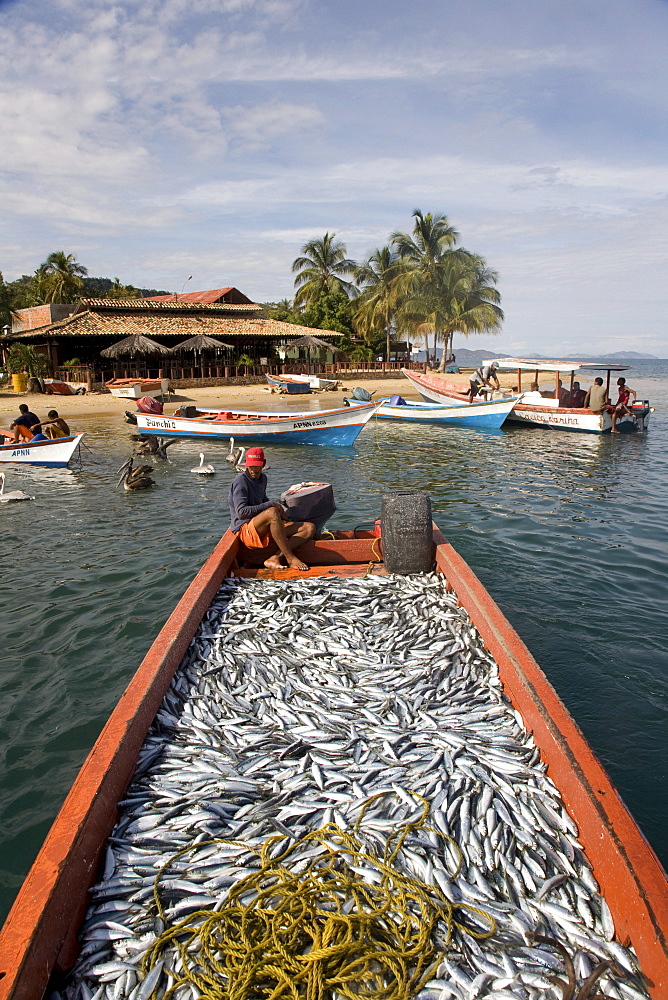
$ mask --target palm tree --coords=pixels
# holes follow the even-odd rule
[[[418,298],[423,299],[428,314],[436,307],[440,297],[439,292],[442,288],[442,269],[445,256],[456,245],[459,235],[445,215],[434,216],[430,213],[424,214],[417,208],[413,213],[414,223],[412,234],[397,232],[392,234],[391,241],[405,265],[396,289],[402,298]],[[434,355],[436,355],[436,343],[438,331],[434,329]]]
[[[293,261],[292,270],[296,275],[294,284],[297,289],[294,301],[296,307],[314,304],[322,295],[340,293],[350,295],[354,292],[353,285],[341,276],[354,274],[355,262],[346,258],[346,247],[342,242],[334,239],[336,234],[326,232],[323,238],[310,241],[302,247],[302,255]]]
[[[416,293],[403,301],[401,313],[403,321],[414,333],[427,337],[429,333],[434,333],[434,354],[436,350],[436,341],[441,340],[444,346],[439,370],[443,371],[451,354],[454,333],[496,332],[505,316],[499,305],[500,295],[495,286],[498,276],[492,269],[488,268],[483,258],[464,249],[460,248],[449,252],[444,257],[438,269],[439,283],[436,288],[417,288]]]
[[[425,336],[428,351],[428,333],[434,334],[434,360],[438,339],[443,340],[444,347],[440,370],[444,369],[451,351],[454,332],[468,333],[498,330],[504,314],[499,306],[500,296],[495,286],[498,276],[480,256],[455,246],[459,235],[444,215],[434,216],[415,210],[413,235],[394,233],[392,240],[405,265],[396,282],[401,291],[402,304],[397,317],[414,333]]]
[[[80,296],[83,285],[83,279],[88,273],[87,269],[78,263],[73,254],[67,254],[63,251],[51,253],[37,271],[36,276],[42,299],[46,303],[67,303],[71,302]]]
[[[398,279],[402,269],[401,257],[393,247],[387,245],[376,250],[360,265],[355,268],[355,279],[361,293],[355,304],[354,324],[356,329],[366,340],[374,333],[386,332],[386,361],[390,361],[390,344],[392,328],[396,325],[396,320],[398,296],[397,291]]]
[[[452,343],[455,332],[464,333],[467,337],[470,333],[497,332],[505,316],[499,305],[500,295],[495,286],[498,280],[498,274],[487,266],[483,258],[470,253],[468,261],[463,255],[457,259],[452,255],[449,262],[449,285],[448,289],[449,319],[440,322],[440,334],[444,343],[443,353],[439,370],[443,371],[452,352]]]

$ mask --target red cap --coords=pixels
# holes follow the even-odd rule
[[[263,449],[258,447],[251,448],[246,452],[245,461],[245,466],[263,466],[265,463],[265,457]]]

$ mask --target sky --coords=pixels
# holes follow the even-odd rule
[[[455,346],[558,354],[636,350],[668,358],[668,316],[666,270],[668,243],[668,0],[355,0],[0,0],[0,269],[7,281],[34,270],[54,249],[73,253],[93,276],[119,277],[122,282],[174,291],[236,286],[257,302],[293,297],[292,263],[306,241],[333,231],[359,261],[399,230],[411,230],[413,210],[446,214],[464,247],[483,255],[498,274],[505,320],[501,334],[455,338]]]

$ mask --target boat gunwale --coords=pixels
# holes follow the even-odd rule
[[[27,441],[13,442],[6,444],[0,444],[0,452],[8,450],[13,450],[17,448],[33,448],[37,449],[41,447],[60,446],[77,441],[83,437],[85,432],[78,432],[80,433],[59,438],[36,441],[29,440]]]
[[[76,934],[87,905],[87,890],[97,876],[99,862],[117,815],[117,805],[133,776],[138,752],[173,676],[216,591],[234,563],[240,545],[237,537],[228,529],[185,592],[142,661],[81,768],[18,895],[0,935],[0,1000],[35,1000],[46,987],[51,970],[69,968],[77,954]],[[658,1000],[662,982],[668,981],[668,898],[665,874],[656,856],[581,733],[536,661],[475,574],[434,525],[435,564],[478,629],[498,664],[505,691],[530,728],[568,809],[580,828],[580,837],[622,937],[634,945],[652,996]],[[362,575],[372,567],[351,564],[312,567],[309,576]],[[305,575],[293,571],[255,570],[242,575],[283,578]],[[364,540],[373,562],[375,540],[367,535]]]

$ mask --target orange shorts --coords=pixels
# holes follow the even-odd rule
[[[239,540],[248,548],[265,548],[270,544],[272,537],[269,531],[265,534],[259,535],[257,531],[251,522],[246,522],[241,527],[238,533]]]

